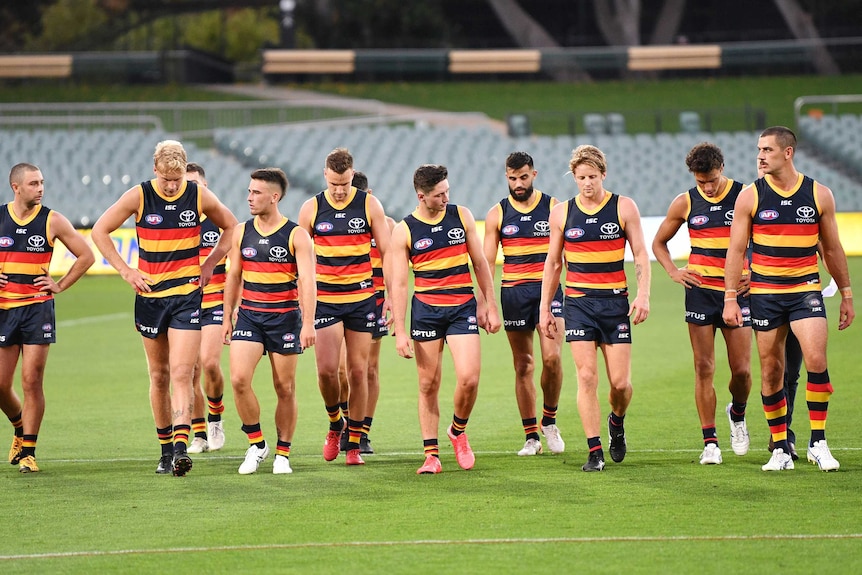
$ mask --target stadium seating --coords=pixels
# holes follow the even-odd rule
[[[214,149],[202,149],[186,141],[189,159],[205,166],[210,186],[241,221],[248,216],[246,199],[250,171],[256,167],[277,166],[286,170],[292,186],[281,210],[294,218],[302,202],[325,186],[323,167],[325,155],[335,147],[344,146],[353,152],[357,169],[363,170],[388,213],[398,219],[408,214],[417,205],[411,177],[415,168],[424,163],[441,163],[449,166],[452,202],[465,205],[481,220],[489,208],[508,192],[503,174],[505,158],[511,151],[524,150],[534,157],[539,174],[535,187],[562,199],[572,197],[576,188],[567,169],[572,150],[580,144],[594,144],[604,151],[609,161],[605,188],[634,198],[644,216],[662,216],[673,198],[694,183],[683,162],[687,151],[698,142],[711,141],[723,148],[727,176],[749,183],[756,177],[756,132],[689,132],[628,135],[609,115],[601,117],[603,129],[592,134],[511,137],[488,128],[448,127],[409,123],[345,126],[282,125],[216,130]],[[8,129],[0,131],[0,157],[7,168],[23,160],[40,165],[46,178],[46,204],[63,212],[76,224],[88,226],[124,191],[152,174],[152,150],[158,141],[173,136],[158,130],[128,129]],[[823,151],[824,156],[843,160],[846,166],[862,166],[858,132],[862,134],[862,120],[859,116],[835,117],[826,115],[820,121],[806,117],[799,127],[804,141]],[[800,148],[796,160],[797,167],[833,188],[840,211],[862,211],[862,184],[843,171]]]

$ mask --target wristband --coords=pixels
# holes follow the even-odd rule
[[[725,292],[725,294],[732,293],[738,293],[738,290],[734,289],[726,289]]]
[[[731,301],[735,302],[738,300],[735,298],[726,298],[725,297],[724,302],[728,302]]]

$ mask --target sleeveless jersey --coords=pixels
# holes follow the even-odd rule
[[[225,283],[226,283],[226,257],[217,263],[215,267],[210,281],[203,289],[202,309],[208,309],[216,307],[223,304]],[[204,217],[201,223],[201,239],[199,257],[201,265],[203,263],[215,247],[221,236],[221,230],[212,222],[207,218]]]
[[[500,201],[497,207],[500,237],[504,259],[502,271],[502,288],[523,284],[541,284],[545,260],[547,256],[550,236],[549,215],[554,203],[551,197],[537,190],[537,197],[528,210],[523,211],[512,202],[511,197],[507,197]]]
[[[141,293],[141,297],[163,297],[189,294],[199,289],[200,264],[199,253],[201,240],[200,229],[200,195],[196,182],[185,181],[184,187],[176,196],[168,198],[159,193],[153,185],[154,180],[141,183],[141,212],[136,224],[139,249],[139,270],[153,280],[151,292]]]
[[[577,196],[567,202],[567,213],[563,230],[565,259],[567,268],[565,293],[567,297],[627,297],[626,275],[624,269],[625,244],[626,239],[619,214],[619,195],[608,192],[602,204],[596,209],[590,212],[584,212],[577,201]]]
[[[728,180],[726,187],[719,196],[712,198],[708,197],[697,187],[691,188],[688,192],[689,209],[687,215],[687,223],[691,247],[691,252],[688,262],[688,269],[700,274],[702,278],[701,288],[719,291],[724,291],[724,272],[730,237],[730,227],[732,222],[734,204],[743,186],[740,182]],[[747,260],[743,265],[747,269]]]
[[[409,255],[414,274],[414,298],[429,305],[442,306],[457,306],[471,301],[473,297],[473,283],[470,271],[465,229],[461,218],[459,205],[448,204],[442,218],[434,223],[421,220],[414,211],[403,220],[408,229]]]
[[[371,239],[370,252],[369,251],[371,266],[372,264],[372,279],[375,291],[377,304],[382,304],[385,299],[385,285],[383,273],[382,257],[374,239]]]
[[[777,294],[821,291],[816,248],[819,237],[819,225],[821,210],[816,201],[814,193],[816,181],[800,173],[796,186],[789,192],[776,189],[771,183],[769,176],[755,181],[756,199],[752,213],[752,237],[753,245],[751,271],[751,294]]]
[[[374,295],[370,250],[372,235],[367,209],[368,194],[354,187],[344,202],[339,206],[331,205],[325,190],[315,195],[316,209],[312,224],[316,263],[318,301],[333,304],[343,304],[363,301]]]
[[[15,216],[10,203],[0,207],[0,272],[8,276],[8,283],[0,289],[0,309],[4,310],[33,304],[53,299],[53,293],[40,290],[33,283],[36,277],[46,275],[52,258],[54,242],[51,238],[50,227],[52,210],[40,205],[26,220],[20,220]]]
[[[278,228],[267,234],[261,233],[257,226],[257,218],[253,218],[244,223],[239,231],[243,287],[240,307],[253,311],[284,313],[298,308],[297,269],[293,239],[297,224],[285,217]]]

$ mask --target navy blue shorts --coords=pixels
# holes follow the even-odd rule
[[[217,325],[221,326],[223,323],[223,304],[216,305],[217,306],[201,310],[201,326]]]
[[[503,317],[503,323],[505,331],[534,331],[539,321],[539,306],[541,298],[541,284],[531,283],[501,288],[501,305]],[[559,285],[551,303],[551,312],[554,317],[563,317],[563,295],[562,290]]]
[[[236,323],[231,335],[232,341],[249,341],[263,344],[265,351],[286,355],[302,353],[300,334],[302,323],[301,311],[297,309],[289,312],[265,312],[249,310],[239,307]]]
[[[344,304],[336,304],[317,302],[315,318],[315,328],[319,329],[342,322],[345,329],[357,332],[374,333],[378,329],[377,324],[378,313],[375,296],[371,294],[368,298],[359,302]]]
[[[629,304],[627,298],[619,297],[580,297],[574,298],[568,297],[565,302],[564,311],[566,334],[566,341],[590,341],[608,344],[631,343],[631,329],[628,314]]]
[[[752,320],[754,331],[770,331],[784,324],[800,319],[815,317],[826,317],[826,308],[820,291],[815,290],[810,292],[783,294],[754,294],[750,295]]]
[[[167,332],[168,328],[187,330],[200,330],[201,324],[201,306],[202,296],[199,289],[190,294],[162,297],[144,297],[136,294],[135,307],[135,326],[142,336],[151,339],[156,339],[160,335]]]
[[[456,306],[433,306],[420,301],[414,296],[412,301],[411,314],[411,339],[418,341],[434,341],[450,335],[479,334],[479,329],[477,318],[477,304],[475,298],[466,303]]]
[[[32,345],[51,344],[56,342],[54,300],[50,299],[37,303],[13,308],[6,310],[0,310],[0,347],[6,347],[16,345]]]
[[[737,296],[743,319],[743,326],[727,326],[722,317],[724,305],[724,291],[693,287],[685,290],[685,321],[694,325],[713,326],[717,328],[736,327],[748,327],[752,326],[751,317],[749,296]]]
[[[379,339],[389,334],[389,329],[386,323],[386,319],[383,314],[383,308],[384,300],[381,299],[376,302],[376,312],[377,316],[376,321],[376,327],[372,335],[372,339]]]

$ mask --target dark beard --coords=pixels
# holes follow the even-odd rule
[[[535,188],[531,186],[527,188],[522,192],[517,192],[510,188],[510,195],[514,200],[519,201],[524,201],[532,196]]]

